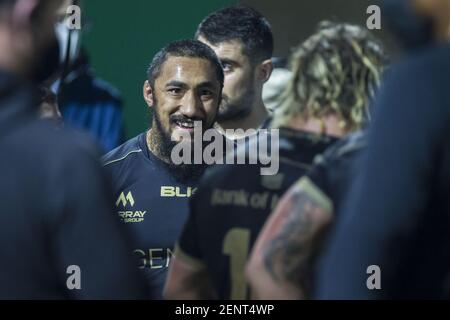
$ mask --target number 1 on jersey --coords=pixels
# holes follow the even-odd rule
[[[231,291],[230,299],[235,300],[242,300],[247,298],[247,288],[245,276],[245,267],[249,253],[250,235],[250,230],[242,228],[233,228],[225,235],[223,243],[223,254],[230,256],[230,269]]]

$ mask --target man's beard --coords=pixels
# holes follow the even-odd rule
[[[184,164],[174,165],[171,158],[172,149],[180,142],[172,141],[170,132],[165,131],[163,128],[162,123],[157,112],[153,112],[155,127],[152,127],[152,137],[154,150],[157,154],[157,156],[165,160],[165,162],[176,179],[182,182],[186,182],[193,179],[196,180],[202,175],[207,166],[206,164],[192,164]],[[205,128],[205,121],[199,120],[194,121],[201,121],[203,130],[209,129],[211,126]],[[204,148],[207,143],[202,140],[203,145],[202,148],[202,154]],[[191,149],[194,153],[194,148],[192,145]],[[168,122],[172,123],[173,118]],[[191,143],[194,143],[193,137]],[[193,159],[193,153],[190,158]]]
[[[161,121],[157,112],[153,113],[155,127],[154,125],[152,128],[152,132],[153,142],[154,151],[158,154],[157,155],[163,159],[170,159],[171,153],[173,148],[177,143],[176,141],[172,141],[170,133],[165,131],[162,125]]]
[[[230,102],[226,95],[223,96],[222,100],[217,117],[217,121],[221,122],[244,119],[251,113],[255,95],[254,84],[255,83],[251,83],[246,91],[239,100]]]

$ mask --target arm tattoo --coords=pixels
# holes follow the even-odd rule
[[[295,190],[290,197],[285,210],[290,210],[285,221],[278,234],[263,248],[262,253],[264,265],[271,276],[277,282],[286,282],[300,288],[305,294],[309,292],[311,288],[312,268],[324,235],[331,220],[331,215],[326,211],[306,193],[300,190]]]

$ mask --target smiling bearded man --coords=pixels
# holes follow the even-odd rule
[[[152,128],[132,139],[106,155],[103,160],[105,165],[111,172],[115,193],[117,211],[123,222],[129,227],[134,238],[135,248],[134,252],[140,260],[139,268],[143,270],[147,280],[150,298],[160,299],[168,267],[175,242],[187,217],[189,199],[205,166],[184,164],[175,166],[171,159],[172,148],[179,142],[194,142],[194,122],[199,121],[205,130],[211,128],[216,118],[221,98],[224,77],[221,65],[216,55],[207,45],[195,40],[182,40],[171,43],[156,54],[147,72],[148,79],[144,82],[143,93],[144,99],[153,112]]]

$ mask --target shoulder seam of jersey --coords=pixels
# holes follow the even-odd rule
[[[104,167],[113,163],[121,161],[127,158],[130,154],[142,152],[142,149],[136,149],[138,150],[134,150],[130,151],[124,156],[120,158],[113,160],[110,161],[104,164],[103,163],[103,168]]]

